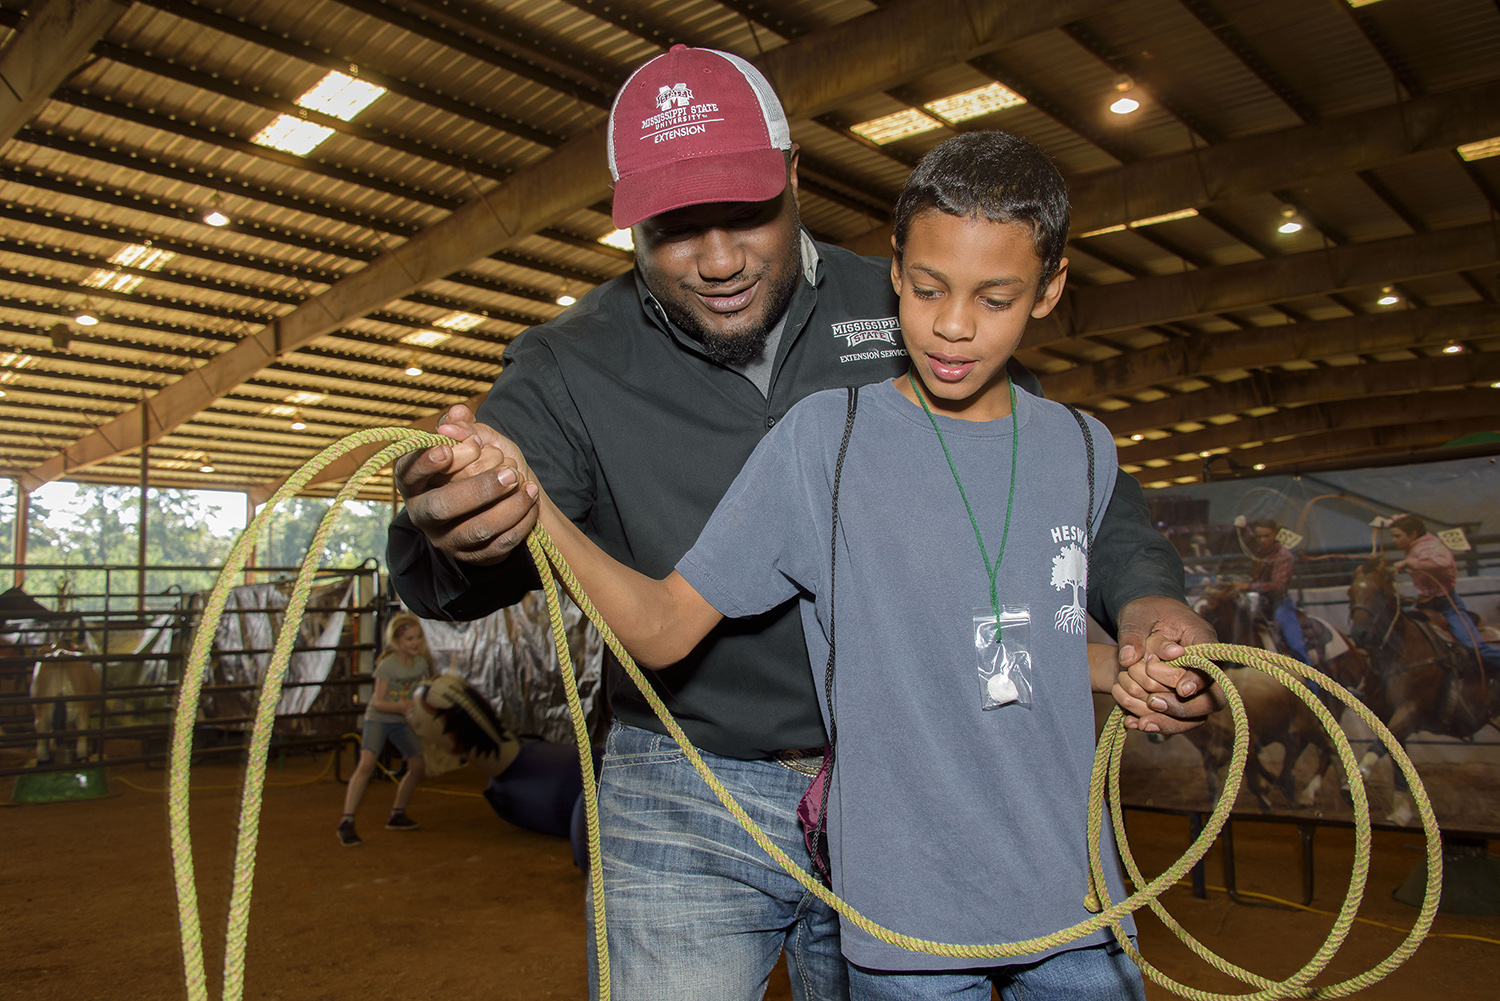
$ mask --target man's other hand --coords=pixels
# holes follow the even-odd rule
[[[1119,617],[1119,662],[1126,671],[1117,682],[1115,696],[1134,716],[1127,720],[1127,727],[1166,734],[1180,733],[1195,727],[1226,704],[1222,693],[1201,672],[1165,663],[1182,655],[1186,646],[1217,641],[1215,631],[1186,604],[1165,596],[1146,596],[1127,603]]]

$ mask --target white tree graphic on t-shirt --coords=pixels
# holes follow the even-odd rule
[[[1054,624],[1056,628],[1074,635],[1082,635],[1085,630],[1086,613],[1080,602],[1079,590],[1086,583],[1086,561],[1084,551],[1077,545],[1067,545],[1053,560],[1051,583],[1055,589],[1061,590],[1070,586],[1074,589],[1072,604],[1062,606],[1057,612]]]

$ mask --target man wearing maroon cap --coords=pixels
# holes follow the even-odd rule
[[[534,522],[533,497],[492,445],[496,429],[517,444],[553,501],[611,556],[652,577],[663,578],[686,552],[758,441],[797,402],[812,392],[891,379],[906,369],[888,262],[814,242],[798,223],[796,151],[782,107],[764,77],[745,60],[727,53],[676,46],[629,77],[611,110],[608,142],[616,225],[633,230],[637,267],[591,291],[559,318],[524,333],[505,351],[505,368],[476,418],[455,406],[438,429],[458,441],[401,460],[396,478],[408,505],[391,527],[387,556],[398,593],[421,616],[472,619],[514,602],[538,583],[529,559],[510,555]],[[779,869],[723,809],[613,661],[607,690],[614,715],[600,775],[600,807],[613,990],[629,1000],[736,1001],[761,997],[770,971],[784,950],[797,999],[839,999],[848,994],[835,914]],[[795,809],[817,766],[825,738],[795,601],[754,620],[726,620],[683,663],[651,674],[651,682],[725,786],[788,855],[807,857]],[[1122,658],[1139,682],[1139,727],[1175,733],[1212,708],[1203,678],[1154,662],[1148,679],[1146,652],[1175,657],[1179,643],[1210,641],[1214,634],[1185,606],[1179,557],[1149,525],[1138,483],[1122,475],[1095,542],[1089,608],[1102,623],[1118,626]],[[1012,361],[1016,384],[1041,395],[1031,374]]]

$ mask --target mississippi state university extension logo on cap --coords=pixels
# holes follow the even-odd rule
[[[608,127],[608,161],[615,184],[613,213],[616,226],[625,227],[674,209],[710,202],[763,201],[777,196],[786,188],[786,153],[791,147],[790,129],[780,104],[765,77],[747,61],[730,53],[678,45],[642,66],[625,82],[612,107]]]

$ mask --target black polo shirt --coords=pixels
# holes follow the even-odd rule
[[[797,402],[812,392],[891,379],[907,369],[887,260],[860,256],[803,238],[804,273],[787,311],[766,395],[742,374],[707,359],[696,342],[674,327],[631,272],[599,286],[557,319],[527,331],[503,354],[505,366],[477,417],[516,441],[555,503],[611,556],[652,577],[665,577],[689,548],[761,437]],[[762,758],[780,749],[820,747],[825,735],[794,601],[754,620],[725,620],[684,662],[648,676],[693,743],[719,755]],[[397,591],[410,608],[430,618],[473,619],[516,601],[537,582],[524,550],[495,568],[460,565],[432,549],[403,513],[392,524],[387,555]],[[1181,563],[1163,543],[1148,567],[1107,602],[1112,611],[1141,594],[1181,595]],[[661,733],[663,727],[609,654],[608,696],[615,715],[626,723]],[[1138,507],[1125,513],[1134,536],[1119,553],[1121,564],[1153,558],[1137,556],[1157,540]],[[1039,394],[1035,380],[1016,363],[1017,384]],[[1118,519],[1113,503],[1105,523]]]

